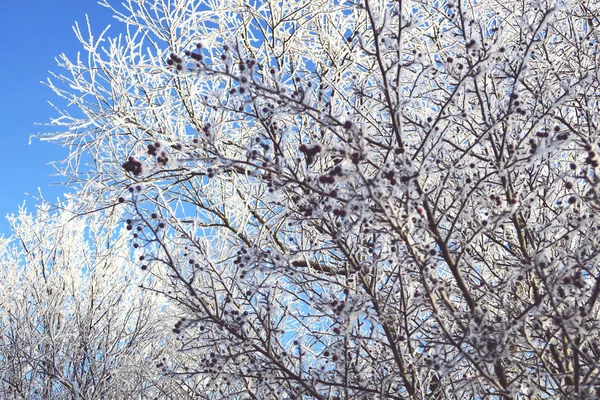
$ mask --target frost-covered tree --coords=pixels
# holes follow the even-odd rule
[[[73,214],[66,211],[57,214],[44,207],[34,216],[23,211],[9,219],[14,236],[0,242],[0,283],[3,289],[0,296],[0,397],[4,399],[143,399],[159,397],[178,398],[182,391],[163,378],[161,368],[157,366],[163,358],[171,360],[174,353],[164,333],[165,305],[160,296],[149,296],[138,287],[144,278],[129,260],[130,250],[124,233],[113,231],[117,219],[99,215],[73,219]]]
[[[254,1],[130,0],[113,10],[125,33],[115,37],[76,30],[86,53],[75,60],[60,57],[62,72],[49,79],[49,86],[77,111],[65,111],[51,124],[62,129],[42,137],[72,147],[63,169],[79,192],[82,213],[98,209],[125,209],[131,245],[143,250],[138,267],[158,282],[184,317],[172,328],[189,357],[184,365],[167,370],[182,382],[195,381],[205,398],[294,399],[346,399],[597,398],[600,394],[599,258],[598,63],[599,2],[595,1],[433,0],[308,0]]]

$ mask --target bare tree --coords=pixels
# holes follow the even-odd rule
[[[111,231],[117,219],[97,216],[72,220],[72,212],[52,213],[45,206],[34,216],[22,212],[10,218],[13,235],[12,242],[5,239],[0,250],[0,279],[3,289],[0,299],[0,333],[0,396],[4,399],[140,399],[155,398],[165,393],[176,399],[182,391],[173,387],[170,381],[162,379],[161,359],[172,360],[169,342],[164,333],[165,305],[160,296],[144,296],[138,285],[142,277],[128,260],[130,251],[124,234]]]
[[[51,125],[63,128],[42,138],[73,147],[63,169],[80,191],[83,211],[126,208],[132,245],[145,250],[138,262],[186,316],[172,328],[189,357],[183,367],[169,371],[183,383],[195,379],[205,398],[293,399],[347,399],[596,398],[600,397],[598,191],[598,1],[420,1],[361,0],[354,2],[294,0],[244,2],[131,0],[112,11],[128,30],[120,37],[86,35],[75,29],[87,54],[74,61],[61,56],[62,74],[54,75],[48,86],[78,109],[73,116],[64,111]]]

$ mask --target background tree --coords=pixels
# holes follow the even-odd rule
[[[598,226],[598,3],[593,1],[392,1],[388,0],[215,2],[130,0],[114,12],[128,33],[114,38],[77,32],[86,52],[85,57],[59,60],[64,73],[53,76],[48,85],[78,110],[74,115],[64,111],[51,125],[63,128],[44,137],[72,148],[63,170],[80,190],[81,210],[127,208],[133,245],[146,251],[138,265],[154,278],[186,317],[172,327],[190,357],[184,368],[173,371],[183,382],[195,378],[207,398],[399,399],[404,398],[597,398],[600,394]]]
[[[19,215],[9,218],[14,235],[12,240],[4,240],[0,249],[0,279],[3,289],[0,299],[1,320],[0,363],[0,397],[7,399],[132,399],[163,397],[176,398],[184,392],[161,378],[161,367],[174,358],[163,328],[166,319],[163,298],[156,296],[144,296],[137,286],[143,277],[128,261],[130,250],[124,235],[113,231],[116,219],[102,219],[99,215],[72,220],[72,212],[52,213],[45,206],[34,217],[22,210]]]

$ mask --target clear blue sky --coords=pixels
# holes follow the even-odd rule
[[[35,126],[36,122],[46,122],[56,115],[48,104],[48,100],[59,106],[60,100],[40,82],[45,81],[50,70],[59,72],[54,58],[61,54],[75,55],[80,49],[72,29],[74,22],[85,24],[85,14],[89,16],[93,31],[99,33],[110,23],[112,27],[110,31],[114,34],[119,23],[113,19],[109,11],[97,4],[96,0],[20,0],[16,1],[3,1],[0,7],[0,81],[0,140],[2,144],[0,160],[0,236],[9,234],[5,215],[16,212],[25,199],[28,209],[32,210],[36,202],[25,194],[37,195],[39,186],[46,200],[54,200],[66,191],[65,187],[51,185],[60,182],[60,178],[51,176],[55,170],[47,163],[63,158],[67,149],[35,139],[28,145],[30,135],[44,130],[43,126]]]

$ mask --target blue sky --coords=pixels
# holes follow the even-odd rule
[[[56,115],[53,109],[48,105],[48,101],[61,106],[60,101],[50,90],[40,83],[49,76],[48,71],[59,71],[54,58],[61,54],[74,55],[81,49],[72,30],[74,22],[85,23],[85,14],[89,16],[93,31],[99,33],[110,23],[115,28],[119,23],[112,18],[110,12],[97,4],[96,0],[20,0],[3,2],[0,8],[0,52],[2,61],[0,65],[0,140],[3,146],[0,161],[0,236],[9,234],[9,228],[5,216],[10,213],[16,213],[19,206],[26,200],[27,209],[33,210],[36,201],[25,194],[37,195],[39,186],[46,200],[54,200],[66,191],[65,187],[51,185],[60,182],[60,178],[51,176],[56,171],[47,163],[64,158],[67,152],[64,148],[34,139],[28,144],[30,135],[45,130],[43,126],[35,126],[39,122],[46,122]]]

